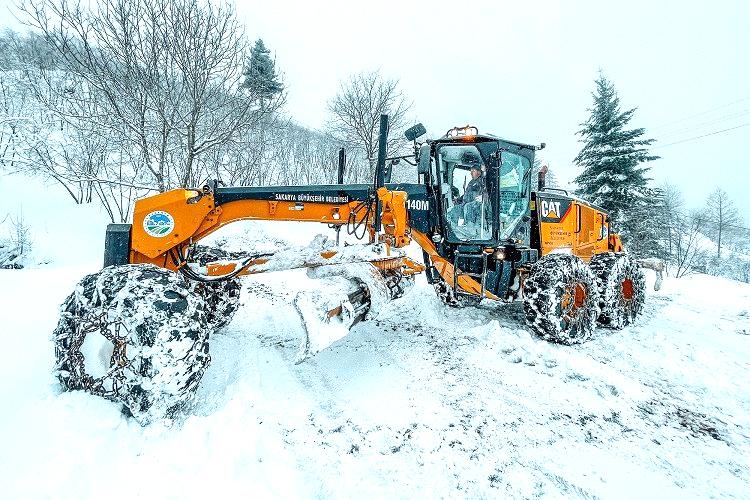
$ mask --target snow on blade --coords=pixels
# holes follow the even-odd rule
[[[257,266],[252,269],[258,272],[278,271],[304,267],[312,267],[365,262],[401,257],[403,253],[397,249],[391,249],[387,251],[385,246],[380,244],[342,246],[336,246],[335,242],[326,236],[318,234],[313,241],[306,247],[283,250],[272,255],[266,263]],[[323,257],[327,252],[335,252],[335,256]]]
[[[390,299],[390,295],[381,275],[372,265],[366,263],[316,267],[308,270],[308,276],[319,282],[320,286],[313,291],[302,291],[297,295],[294,304],[302,320],[305,335],[296,359],[297,364],[328,347],[348,334],[351,327],[359,321],[377,316]]]
[[[344,278],[335,279],[331,278],[322,283],[320,290],[300,292],[294,300],[294,305],[301,318],[305,334],[296,357],[296,363],[300,363],[310,356],[318,353],[346,335],[358,316],[357,312],[363,305],[354,306],[348,296],[357,285]]]

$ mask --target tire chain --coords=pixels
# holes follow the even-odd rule
[[[89,312],[79,317],[78,314],[65,311],[62,316],[69,323],[77,325],[73,330],[72,335],[57,334],[55,340],[56,355],[59,360],[55,367],[61,382],[67,390],[83,390],[113,401],[119,401],[117,394],[125,380],[124,371],[131,363],[126,356],[127,337],[121,337],[111,332],[110,328],[115,327],[114,331],[119,331],[122,322],[107,323],[105,319],[106,313],[95,315]],[[85,360],[81,350],[87,335],[97,332],[113,344],[113,352],[109,362],[111,367],[103,377],[95,378],[88,374],[85,369]],[[105,389],[105,382],[112,381],[111,389]]]

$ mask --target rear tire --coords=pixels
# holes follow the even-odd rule
[[[567,345],[582,343],[590,338],[594,331],[598,314],[598,292],[594,275],[586,264],[580,258],[567,254],[550,254],[543,257],[532,266],[528,277],[524,283],[524,311],[527,323],[534,333],[545,340]]]
[[[637,263],[627,254],[610,252],[595,255],[590,262],[590,266],[597,279],[599,295],[599,305],[601,313],[598,319],[599,323],[610,328],[619,329],[632,323],[638,315],[642,312],[645,301],[645,291],[646,287],[644,275]]]
[[[83,390],[123,404],[132,416],[143,425],[164,418],[172,418],[191,401],[210,360],[208,345],[209,330],[205,322],[205,305],[201,297],[191,292],[189,285],[176,273],[151,265],[123,265],[106,268],[99,272],[84,277],[62,306],[61,318],[54,332],[57,377],[65,390]]]

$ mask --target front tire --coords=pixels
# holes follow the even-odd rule
[[[598,291],[595,278],[588,266],[580,258],[567,254],[550,254],[543,257],[532,266],[528,277],[524,283],[524,310],[527,324],[536,335],[546,340],[567,345],[582,343],[589,339],[594,331],[598,314]]]
[[[602,325],[610,328],[619,329],[632,323],[638,315],[642,312],[645,301],[645,278],[638,264],[627,254],[610,252],[595,255],[590,262],[590,266],[597,279],[599,294],[599,304],[601,311],[598,321]]]
[[[218,331],[230,323],[240,306],[240,300],[242,285],[240,278],[233,278],[214,282],[193,282],[193,291],[202,296],[206,304],[206,319],[212,331]],[[211,262],[226,260],[239,260],[247,256],[238,252],[232,253],[219,248],[197,245],[191,257],[192,260],[203,266]]]
[[[210,361],[208,346],[209,329],[205,321],[205,305],[201,297],[191,292],[190,287],[178,274],[152,265],[124,265],[105,268],[100,272],[84,277],[64,303],[60,320],[54,332],[57,377],[65,390],[83,390],[121,403],[140,424],[146,425],[156,420],[173,417],[192,400],[195,391]]]

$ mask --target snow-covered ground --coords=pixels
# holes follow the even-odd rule
[[[230,497],[339,498],[536,497],[668,498],[750,497],[750,285],[702,275],[666,280],[660,292],[650,290],[645,313],[635,325],[620,331],[598,330],[595,340],[576,347],[555,346],[532,337],[523,325],[519,305],[487,305],[459,310],[444,308],[422,277],[408,295],[387,305],[376,319],[357,325],[347,337],[300,365],[294,364],[302,330],[290,302],[298,290],[317,286],[302,270],[246,278],[242,307],[231,324],[211,338],[211,361],[191,410],[182,423],[144,428],[121,414],[118,405],[80,392],[61,393],[52,371],[54,354],[50,335],[57,321],[57,307],[83,275],[101,266],[103,220],[83,221],[85,206],[50,215],[60,222],[35,233],[42,262],[23,270],[0,270],[0,482],[4,498],[213,498]],[[259,242],[308,241],[326,226],[250,223],[232,229]]]

